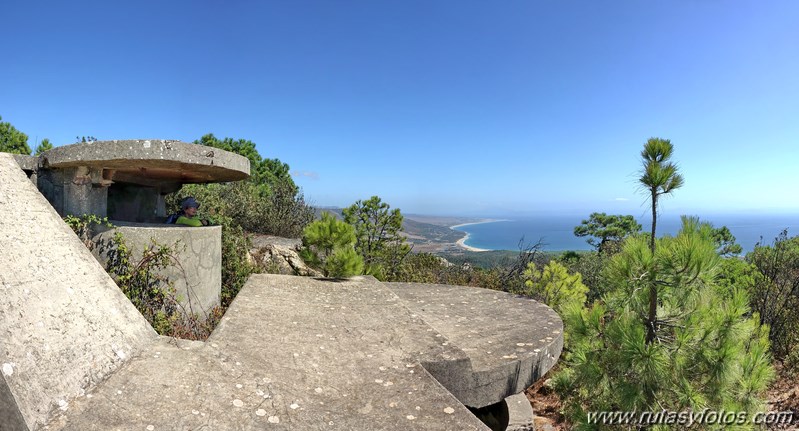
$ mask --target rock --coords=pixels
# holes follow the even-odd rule
[[[323,276],[320,272],[308,267],[301,258],[298,253],[301,247],[301,241],[298,239],[294,239],[263,235],[256,235],[252,240],[253,247],[250,251],[248,259],[265,272],[287,275],[293,275],[317,277]]]
[[[534,423],[535,427],[534,429],[542,431],[554,431],[557,429],[554,425],[554,421],[548,418],[541,416],[534,416]]]
[[[454,266],[454,264],[450,262],[445,258],[443,257],[437,256],[438,259],[441,264],[446,267],[450,267]]]

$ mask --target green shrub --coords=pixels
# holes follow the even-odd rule
[[[418,283],[441,283],[443,273],[448,269],[445,260],[438,256],[428,253],[411,253],[400,266],[396,279],[394,281]]]
[[[336,278],[344,278],[362,273],[364,268],[362,257],[352,248],[341,248],[335,250],[326,260],[323,268],[326,276]]]
[[[538,270],[535,263],[529,263],[528,268],[524,273],[525,285],[527,289],[526,294],[545,303],[560,313],[569,306],[583,307],[588,289],[582,282],[582,278],[579,273],[569,274],[566,267],[555,261],[550,261],[542,270]]]
[[[200,184],[185,185],[177,192],[167,197],[167,208],[170,213],[178,212],[180,203],[185,197],[192,196],[201,204],[198,213],[199,217],[207,219],[215,224],[221,224],[217,219],[227,217],[232,223],[240,226],[247,232],[258,233],[293,238],[300,237],[305,226],[313,220],[313,209],[305,203],[303,195],[295,190],[291,184],[285,183],[274,184],[269,188],[260,187],[252,182],[242,181],[233,183],[198,185]]]
[[[715,284],[720,261],[709,225],[700,225],[696,219],[686,219],[678,236],[658,239],[654,254],[646,237],[628,238],[621,252],[612,259],[607,275],[608,294],[588,308],[570,306],[562,313],[569,336],[569,347],[561,363],[566,366],[554,383],[564,401],[566,414],[578,429],[600,429],[597,425],[587,424],[587,411],[697,411],[707,408],[712,410],[763,411],[763,393],[774,376],[769,351],[768,329],[750,315],[747,291],[738,287],[725,292]],[[652,342],[647,341],[650,286],[656,290],[659,298]],[[699,429],[715,428],[709,425],[694,424]]]
[[[314,220],[314,210],[305,202],[303,194],[294,187],[293,183],[278,182],[273,184],[269,192],[266,196],[266,206],[261,220],[251,226],[251,231],[289,238],[298,238],[302,235],[303,229]]]
[[[600,299],[606,292],[608,284],[604,279],[604,270],[608,265],[611,255],[608,253],[599,253],[591,252],[564,256],[563,263],[571,273],[579,273],[582,277],[581,281],[588,289],[586,296],[586,300],[589,304],[596,300]]]
[[[354,227],[337,219],[328,212],[323,212],[321,219],[314,222],[307,226],[303,232],[301,256],[308,264],[321,270],[326,277],[334,277],[341,278],[359,274],[363,271],[363,259],[354,249],[356,240]]]
[[[228,217],[221,217],[216,220],[222,227],[222,259],[221,278],[222,282],[221,293],[221,303],[223,310],[227,308],[236,296],[252,273],[258,272],[258,268],[250,262],[248,256],[251,245],[250,239],[242,227],[235,224]]]
[[[770,246],[757,244],[753,252],[746,255],[746,260],[755,267],[755,275],[751,289],[752,307],[758,313],[762,323],[770,325],[770,338],[775,356],[779,358],[785,357],[793,346],[799,344],[799,237],[788,238],[787,231],[783,231]]]
[[[94,248],[94,244],[91,239],[92,233],[92,227],[95,225],[109,227],[113,227],[113,225],[109,222],[107,217],[100,217],[93,214],[84,214],[79,216],[73,215],[66,215],[63,219],[67,225],[71,228],[86,246],[91,250]]]
[[[377,196],[373,196],[364,202],[360,200],[342,211],[344,220],[355,228],[356,241],[355,248],[363,258],[367,273],[381,280],[393,280],[397,278],[400,266],[410,252],[411,248],[405,241],[405,237],[401,234],[403,221],[403,217],[399,209],[390,210],[390,205],[384,202]]]

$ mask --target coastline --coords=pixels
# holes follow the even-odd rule
[[[470,234],[466,232],[466,235],[462,238],[457,241],[456,240],[456,245],[468,251],[476,252],[480,252],[491,251],[487,249],[482,249],[470,246],[465,244],[465,241],[469,238]]]
[[[471,233],[465,232],[465,236],[457,241],[456,240],[456,245],[468,251],[476,252],[480,252],[491,251],[490,249],[483,249],[467,245],[465,241],[469,239]],[[509,221],[502,219],[487,219],[482,221],[476,222],[464,223],[452,226],[450,226],[450,229],[453,229],[464,226],[480,224],[504,221]]]

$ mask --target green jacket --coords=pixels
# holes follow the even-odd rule
[[[197,217],[196,216],[191,218],[185,216],[181,216],[176,220],[175,224],[180,225],[184,225],[194,227],[199,227],[203,226],[201,220]]]

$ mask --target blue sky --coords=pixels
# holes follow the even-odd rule
[[[0,68],[0,115],[35,140],[47,137],[57,145],[72,143],[76,135],[92,135],[102,139],[163,138],[191,141],[206,133],[253,140],[263,156],[288,162],[307,198],[317,205],[347,205],[375,194],[407,213],[502,216],[535,213],[586,213],[596,211],[646,215],[646,200],[636,185],[640,149],[650,136],[670,138],[686,182],[663,206],[665,212],[718,213],[737,211],[799,213],[799,2],[793,1],[479,1],[282,1],[6,2],[2,9],[3,64]]]

